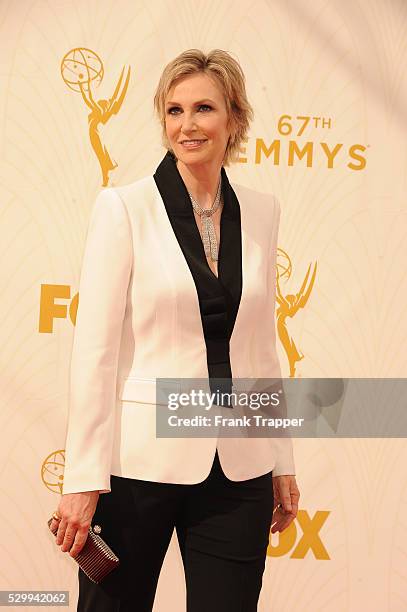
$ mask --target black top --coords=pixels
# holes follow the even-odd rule
[[[213,272],[208,264],[199,230],[196,223],[189,194],[176,165],[176,158],[168,151],[153,176],[164,203],[171,224],[178,242],[187,262],[196,286],[207,353],[208,372],[211,391],[230,391],[233,380],[230,361],[229,344],[240,302],[242,289],[242,254],[240,205],[223,167],[221,171],[221,188],[224,202],[220,224],[220,241],[218,259],[218,278]],[[229,379],[228,384],[222,385],[216,378]]]

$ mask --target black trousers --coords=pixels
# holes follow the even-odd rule
[[[201,483],[190,485],[153,482],[115,476],[111,476],[111,492],[100,496],[92,523],[102,525],[102,536],[120,558],[120,565],[97,586],[79,569],[79,585],[78,612],[151,612],[161,567],[175,526],[184,566],[187,594],[187,612],[255,612],[261,588],[273,511],[272,472],[249,480],[236,482],[229,480],[222,472],[217,451],[209,476]],[[168,601],[168,612],[174,609]]]

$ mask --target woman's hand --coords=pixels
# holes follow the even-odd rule
[[[274,507],[271,532],[282,531],[287,528],[289,524],[293,521],[297,514],[298,508],[298,502],[300,494],[294,475],[283,475],[273,477]],[[275,508],[282,503],[282,507]]]
[[[61,552],[69,552],[72,558],[81,551],[86,541],[90,525],[97,506],[99,495],[99,491],[90,491],[77,493],[63,494],[58,507],[58,513],[62,517],[59,521],[54,518],[50,526],[51,529],[55,529],[58,525],[58,531],[56,535],[56,541],[57,545],[61,545]]]

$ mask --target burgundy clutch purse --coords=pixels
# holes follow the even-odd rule
[[[90,580],[96,583],[100,583],[111,571],[119,565],[119,559],[102,538],[98,535],[101,531],[100,525],[95,525],[90,527],[87,539],[81,551],[72,558],[76,561],[82,570]],[[56,537],[57,529],[51,530],[52,516],[47,525]]]

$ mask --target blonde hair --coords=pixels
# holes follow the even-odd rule
[[[249,127],[249,123],[254,117],[253,109],[247,98],[245,86],[245,77],[240,64],[225,51],[216,48],[205,55],[200,49],[190,49],[183,52],[165,66],[159,81],[154,97],[154,106],[162,127],[162,142],[165,148],[173,153],[166,134],[165,123],[165,101],[169,91],[176,81],[188,75],[202,72],[216,79],[223,92],[232,133],[226,148],[223,165],[228,166],[236,157],[242,142],[246,140]]]

